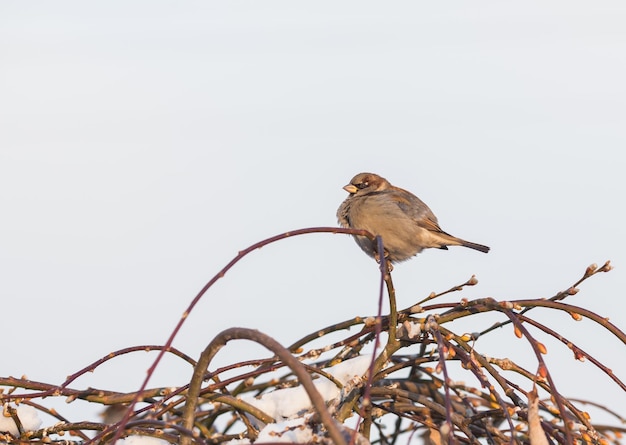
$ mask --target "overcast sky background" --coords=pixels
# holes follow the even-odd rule
[[[0,3],[0,287],[3,339],[0,373],[55,383],[113,350],[140,344],[162,344],[197,291],[245,246],[284,231],[313,226],[337,226],[335,212],[347,193],[341,189],[356,172],[373,171],[421,197],[437,215],[444,231],[492,247],[488,255],[461,248],[428,251],[393,270],[399,307],[407,307],[432,292],[445,290],[477,274],[479,285],[445,299],[492,297],[499,299],[549,297],[577,281],[589,264],[612,260],[615,271],[592,278],[568,302],[588,308],[626,329],[625,177],[626,113],[626,6],[623,2],[426,3],[318,2],[35,2],[7,1]],[[257,328],[287,345],[320,327],[376,311],[379,278],[376,265],[346,236],[319,234],[289,239],[250,254],[203,298],[174,343],[194,358],[218,332],[232,326]],[[546,339],[548,365],[558,372],[560,392],[620,408],[626,406],[625,392],[586,362],[576,362],[564,346]],[[537,311],[531,313],[591,353],[624,380],[624,345],[589,322],[574,322],[570,316]],[[141,354],[114,361],[72,385],[128,391],[138,388],[155,355]],[[515,358],[530,348],[507,328],[475,345],[484,354]],[[168,359],[149,386],[182,384],[190,379],[191,369]],[[219,354],[221,364],[266,353],[237,342]],[[76,411],[74,421],[92,414],[61,404],[62,413]]]

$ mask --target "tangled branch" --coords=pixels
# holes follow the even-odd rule
[[[573,353],[573,360],[587,359],[625,392],[626,384],[591,351],[584,350],[553,328],[531,317],[533,308],[568,312],[574,321],[589,319],[603,328],[605,333],[626,344],[626,335],[605,318],[587,309],[564,302],[589,278],[612,269],[610,263],[588,267],[581,278],[551,298],[508,301],[485,298],[439,303],[434,301],[478,283],[474,277],[443,292],[430,294],[404,310],[397,310],[391,272],[382,259],[379,313],[373,316],[358,316],[323,327],[285,347],[264,333],[244,328],[230,328],[213,337],[197,361],[171,346],[190,312],[216,281],[222,278],[240,259],[262,246],[293,236],[321,232],[371,236],[366,231],[332,228],[311,228],[286,233],[261,241],[242,251],[210,280],[192,301],[163,346],[134,346],[112,353],[74,373],[58,385],[11,377],[0,377],[0,399],[4,407],[0,427],[0,444],[44,443],[105,444],[130,435],[150,436],[170,443],[205,444],[268,442],[268,438],[282,436],[290,440],[342,445],[355,442],[392,444],[420,433],[432,444],[522,444],[547,439],[553,443],[617,444],[625,421],[612,406],[593,405],[616,419],[616,426],[598,425],[579,406],[590,402],[563,395],[557,388],[558,382],[543,358],[547,353],[544,337],[555,338]],[[77,378],[120,356],[148,350],[158,353],[141,387],[134,392],[72,387]],[[513,336],[526,342],[534,355],[535,366],[530,370],[520,365],[517,357],[496,357],[480,349],[482,339],[511,324]],[[44,404],[51,398],[77,399],[107,407],[102,422],[72,422]],[[164,354],[171,354],[188,365],[193,373],[188,385],[150,388],[148,383]],[[238,339],[253,341],[269,349],[269,356],[256,358],[211,370],[212,360],[221,348]],[[57,421],[43,428],[28,426],[27,408]],[[466,318],[475,325],[474,334],[454,332],[451,323]],[[497,314],[501,320],[491,327],[482,327],[477,314]],[[389,299],[389,314],[382,313],[384,294]],[[310,344],[326,340],[325,346],[313,348]]]

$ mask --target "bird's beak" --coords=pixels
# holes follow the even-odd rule
[[[351,184],[349,184],[343,187],[343,189],[349,193],[352,194],[356,193],[358,191],[357,187]]]

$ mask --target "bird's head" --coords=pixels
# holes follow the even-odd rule
[[[358,196],[380,191],[387,189],[391,187],[390,183],[385,179],[373,173],[359,173],[351,179],[350,183],[342,188],[351,194],[349,195],[356,195]]]

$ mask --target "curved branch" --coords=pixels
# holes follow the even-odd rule
[[[189,430],[193,428],[195,411],[198,403],[198,399],[204,375],[209,364],[218,351],[230,341],[236,339],[247,339],[261,344],[278,356],[293,372],[297,376],[333,441],[337,445],[346,445],[345,440],[326,407],[324,399],[319,393],[305,367],[284,347],[272,338],[258,331],[244,328],[230,328],[218,334],[204,350],[194,370],[193,376],[190,384],[186,402],[183,413],[183,426]],[[183,437],[180,445],[191,445],[191,438]]]

